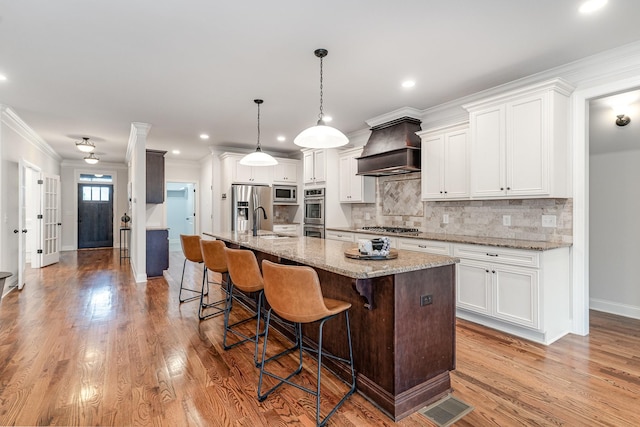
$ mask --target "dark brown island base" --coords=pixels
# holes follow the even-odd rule
[[[255,252],[260,263],[264,259],[287,264],[311,266],[318,272],[324,296],[351,302],[350,317],[358,392],[377,405],[384,412],[396,421],[437,400],[451,391],[449,372],[455,368],[455,265],[457,258],[400,250],[395,260],[358,260],[345,257],[344,251],[353,248],[355,244],[308,237],[285,237],[261,232],[258,236],[231,232],[213,232],[204,235],[222,240],[230,247],[248,248]],[[346,342],[344,321],[332,321],[325,325],[324,347],[338,356],[346,357],[348,353]],[[325,357],[327,367],[345,379],[349,378],[348,368]],[[316,324],[303,330],[308,344],[313,348],[318,336]],[[293,338],[292,328],[280,323],[280,331]]]

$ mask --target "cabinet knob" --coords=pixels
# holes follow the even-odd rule
[[[443,191],[440,191],[440,194],[443,194]]]
[[[495,270],[492,270],[492,273],[495,274],[496,273]]]
[[[489,270],[487,269],[485,269],[486,273],[489,273]]]
[[[504,187],[501,187],[500,190],[503,191],[504,191]]]
[[[449,192],[445,191],[443,192],[446,194]]]
[[[507,190],[510,190],[510,187],[507,187]]]

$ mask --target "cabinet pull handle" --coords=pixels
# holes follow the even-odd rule
[[[418,247],[421,248],[428,248],[426,247],[428,246],[424,245],[419,244]]]
[[[486,253],[487,256],[497,257],[499,256],[498,254]]]

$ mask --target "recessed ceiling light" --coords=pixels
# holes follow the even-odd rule
[[[325,123],[331,122],[333,120],[331,116],[323,115],[323,117],[322,118]]]
[[[7,79],[7,77],[5,75],[1,74],[0,75],[0,81],[6,81]]]
[[[177,155],[180,154],[180,150],[172,150],[172,153]]]
[[[286,139],[286,137],[284,136],[277,136],[277,140],[281,142],[284,142]]]
[[[602,8],[607,4],[608,0],[587,0],[580,6],[579,11],[581,13],[585,14],[589,14],[594,12]]]
[[[402,83],[402,87],[405,88],[411,88],[415,86],[415,81],[411,80],[407,80],[403,82]]]
[[[209,135],[207,134],[203,134],[205,133],[201,134],[200,133],[200,138],[204,140],[205,140],[209,139]]]

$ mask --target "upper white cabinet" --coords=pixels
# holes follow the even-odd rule
[[[297,184],[298,162],[300,161],[292,160],[284,160],[278,159],[278,164],[273,167],[273,182],[278,183]]]
[[[562,80],[557,79],[463,106],[470,112],[470,194],[472,198],[570,197],[570,182],[568,172],[569,158],[568,154],[569,96],[574,88]]]
[[[321,149],[322,150],[307,150],[303,151],[304,184],[318,184],[326,181],[326,155],[325,150]]]
[[[272,180],[272,167],[268,166],[247,166],[239,163],[242,156],[239,156],[239,158],[235,159],[235,163],[233,181],[236,182],[262,184],[270,184]]]
[[[345,151],[340,154],[339,158],[340,176],[339,199],[341,203],[375,203],[375,177],[362,176],[357,175],[358,167],[356,158],[360,156],[362,152],[362,147],[356,149]]]
[[[469,197],[469,146],[468,123],[419,132],[422,142],[421,158],[422,170],[422,200],[438,200],[465,199]]]

